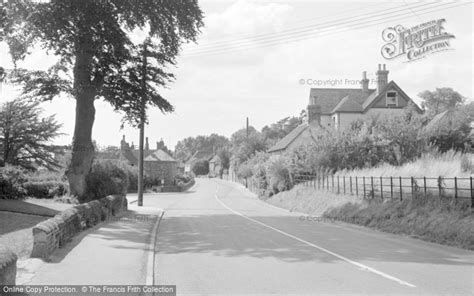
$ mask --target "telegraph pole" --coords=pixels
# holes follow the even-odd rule
[[[139,171],[138,174],[138,197],[137,206],[143,206],[143,196],[144,184],[143,180],[144,170],[144,139],[145,117],[146,91],[146,84],[147,62],[147,39],[144,43],[143,54],[142,77],[141,85],[142,91],[140,119],[139,147],[139,154],[138,167]]]
[[[246,136],[248,140],[249,134],[249,119],[247,116],[246,121]]]

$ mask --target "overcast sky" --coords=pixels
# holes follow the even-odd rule
[[[472,100],[473,95],[472,58],[473,41],[472,22],[472,4],[455,7],[450,2],[427,2],[399,1],[382,2],[338,1],[325,2],[315,1],[265,1],[240,0],[236,1],[199,1],[205,14],[205,26],[197,44],[186,46],[178,60],[178,67],[173,71],[178,79],[162,93],[177,108],[173,114],[165,115],[156,110],[150,112],[150,123],[146,128],[146,134],[153,143],[163,138],[168,147],[173,149],[177,141],[189,136],[206,135],[213,133],[229,136],[237,130],[245,126],[245,118],[249,116],[250,124],[259,129],[287,116],[296,116],[307,105],[310,86],[306,82],[331,79],[337,82],[333,87],[358,88],[352,82],[360,79],[363,71],[367,71],[369,78],[374,78],[378,63],[385,63],[389,72],[389,80],[393,80],[417,102],[421,102],[416,94],[424,90],[433,90],[438,87],[451,87]],[[409,27],[440,18],[446,19],[444,26],[446,32],[453,34],[455,38],[450,40],[451,50],[435,53],[413,62],[407,62],[405,57],[387,60],[381,56],[382,32],[386,27],[398,25]],[[138,130],[131,128],[120,129],[121,115],[113,112],[107,103],[96,101],[96,117],[92,137],[101,145],[118,145],[123,134],[131,141],[138,143]],[[52,102],[43,104],[47,114],[57,114],[57,119],[64,124],[62,131],[66,134],[56,140],[57,145],[71,143],[74,124],[75,101],[70,98],[59,98]],[[38,50],[21,65],[30,68],[46,69],[56,59]],[[0,44],[0,66],[11,68],[11,64],[5,44]],[[13,98],[14,92],[11,85],[3,85],[0,102]]]

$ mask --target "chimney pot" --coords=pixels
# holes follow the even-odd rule
[[[379,63],[379,68],[376,74],[377,76],[377,94],[379,94],[382,90],[388,83],[388,75],[389,71],[387,69],[386,71],[386,66],[387,65],[383,64],[383,69]]]
[[[363,71],[362,74],[362,78],[361,82],[362,90],[364,91],[368,91],[369,87],[369,79],[367,79],[367,76],[366,71]]]

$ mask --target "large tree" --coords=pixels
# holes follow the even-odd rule
[[[216,134],[212,134],[208,136],[201,135],[194,137],[189,137],[179,141],[175,147],[175,156],[179,159],[183,161],[187,160],[191,156],[198,151],[205,151],[211,153],[223,148],[229,146],[229,140],[224,136]]]
[[[56,169],[60,166],[53,156],[53,153],[57,151],[56,147],[49,144],[49,142],[59,135],[59,130],[62,126],[56,122],[54,116],[50,116],[41,118],[41,110],[38,102],[29,102],[17,99],[10,102],[3,103],[0,107],[0,157],[5,164],[20,166],[26,169],[33,170],[39,167],[45,167],[51,169]]]
[[[33,1],[9,0],[6,5],[5,34],[15,64],[29,53],[30,46],[39,45],[58,57],[58,63],[45,72],[20,70],[14,73],[24,86],[24,93],[39,99],[46,100],[51,99],[63,92],[71,94],[76,99],[76,114],[71,163],[67,172],[72,194],[82,197],[86,191],[86,176],[90,172],[94,151],[91,137],[95,114],[94,100],[101,98],[110,103],[115,110],[124,112],[125,120],[138,126],[147,107],[157,107],[163,112],[173,111],[172,105],[159,94],[158,87],[166,85],[174,76],[166,70],[166,65],[175,64],[177,55],[183,42],[195,41],[202,23],[202,13],[196,0],[179,0],[167,1],[145,0],[134,1],[114,0],[65,0]],[[148,31],[147,48],[133,43],[131,39],[132,33]],[[145,68],[142,59],[146,51],[149,61],[149,66]],[[147,81],[146,85],[142,84],[144,76]],[[147,98],[143,102],[141,96]]]
[[[448,87],[438,88],[434,91],[425,90],[417,95],[423,99],[422,107],[427,109],[428,115],[433,116],[439,113],[443,112],[447,110],[453,110],[457,107],[461,105],[465,102],[465,98],[460,94],[451,88]]]

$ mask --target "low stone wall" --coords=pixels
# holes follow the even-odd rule
[[[48,258],[57,248],[61,247],[75,235],[86,228],[91,227],[116,215],[127,209],[127,201],[125,197],[121,195],[115,195],[106,197],[86,203],[75,206],[60,213],[55,216],[36,225],[33,229],[33,248],[31,257],[36,258]]]
[[[16,266],[17,258],[16,254],[11,251],[11,250],[4,246],[0,245],[0,285],[15,285],[16,273]]]

